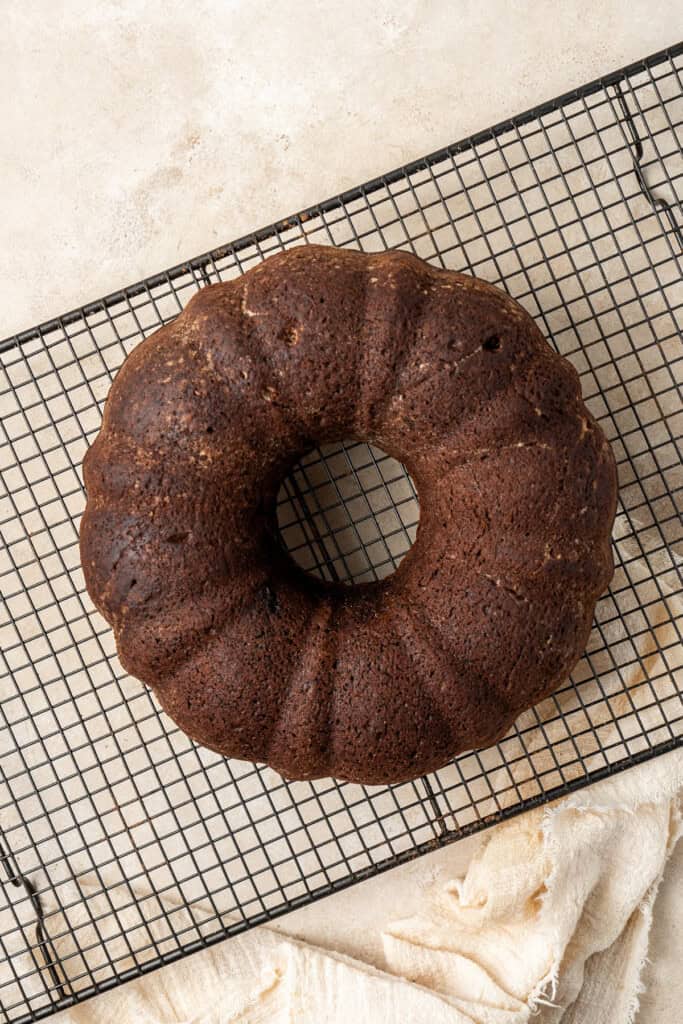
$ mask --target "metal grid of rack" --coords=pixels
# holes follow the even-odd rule
[[[34,1020],[426,851],[674,747],[683,741],[681,526],[682,348],[681,333],[683,46],[679,45],[327,202],[1,344],[0,525],[2,744],[0,751],[0,880],[0,1020]],[[85,596],[76,538],[84,499],[78,467],[97,430],[111,377],[137,342],[176,315],[197,288],[242,272],[269,254],[305,241],[373,250],[401,246],[441,266],[470,272],[502,285],[520,301],[581,375],[584,396],[612,442],[620,471],[620,501],[614,535],[616,571],[610,591],[600,602],[587,652],[565,687],[521,718],[497,747],[468,753],[426,779],[389,788],[367,788],[335,782],[287,783],[265,767],[226,760],[195,746],[162,715],[146,688],[126,676],[116,658],[111,634]],[[418,504],[398,466],[371,448],[337,445],[292,474],[279,507],[282,536],[302,566],[334,579],[373,578],[391,570],[413,538]]]
[[[296,465],[281,486],[277,499],[276,512],[281,541],[294,562],[307,573],[324,581],[348,584],[376,582],[392,574],[415,542],[419,520],[419,502],[414,483],[403,465],[376,447],[358,442],[327,445],[311,452]]]

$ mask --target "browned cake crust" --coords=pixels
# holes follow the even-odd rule
[[[367,783],[395,783],[438,768],[460,751],[496,742],[520,712],[557,688],[585,649],[596,600],[614,573],[610,543],[617,493],[615,461],[604,435],[582,402],[577,372],[553,352],[527,313],[507,295],[478,279],[434,268],[401,251],[371,255],[310,245],[274,256],[238,279],[201,290],[178,318],[139,345],[121,367],[108,398],[101,431],[83,462],[88,501],[81,529],[81,556],[88,592],[114,630],[123,667],[152,687],[166,712],[196,741],[229,756],[267,763],[292,779],[332,776]],[[406,465],[418,487],[421,515],[417,541],[395,575],[379,584],[337,588],[318,584],[293,567],[278,545],[273,507],[280,482],[300,457],[316,445],[344,439],[370,440]]]

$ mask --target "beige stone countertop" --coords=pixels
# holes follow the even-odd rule
[[[153,3],[149,0],[3,0],[0,42],[0,93],[3,113],[0,152],[0,336],[4,337],[268,223],[673,43],[683,36],[683,5],[659,0],[578,2],[434,0],[283,2],[240,0]],[[347,920],[349,930],[370,929],[374,909],[390,900],[398,906],[412,883],[422,885],[446,871],[460,873],[480,840],[477,836],[288,916],[286,930],[324,945],[327,919]],[[683,994],[680,960],[683,947],[683,843],[670,865],[659,898],[638,1024],[679,1020]]]

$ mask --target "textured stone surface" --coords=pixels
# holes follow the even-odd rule
[[[0,94],[3,98],[3,140],[0,149],[0,333],[3,337],[192,256],[464,136],[669,44],[683,35],[683,15],[667,0],[635,0],[626,8],[619,0],[604,0],[589,10],[577,0],[479,4],[449,0],[390,0],[311,3],[293,0],[280,10],[265,0],[153,4],[143,0],[4,1],[0,52]]]

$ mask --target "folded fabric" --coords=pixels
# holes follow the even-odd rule
[[[636,1011],[641,966],[646,953],[651,910],[666,862],[681,830],[680,788],[683,783],[683,755],[675,753],[501,826],[473,861],[465,879],[452,881],[424,914],[388,924],[384,938],[388,969],[456,999],[456,1004],[478,1024],[523,1024],[543,1006],[543,1022],[570,1021],[563,1010],[590,991],[590,1024],[626,1024]]]
[[[681,831],[680,789],[683,784],[683,752],[674,752],[495,828],[475,856],[463,880],[454,878],[425,896],[419,914],[393,921],[393,913],[376,923],[384,942],[385,969],[289,938],[263,927],[219,944],[56,1016],[56,1024],[108,1024],[113,1020],[150,1024],[344,1024],[358,1020],[366,1024],[522,1024],[533,1017],[542,1024],[629,1024],[637,1009],[641,966],[646,955],[652,907],[666,861]],[[193,918],[201,918],[202,908],[194,906]]]

